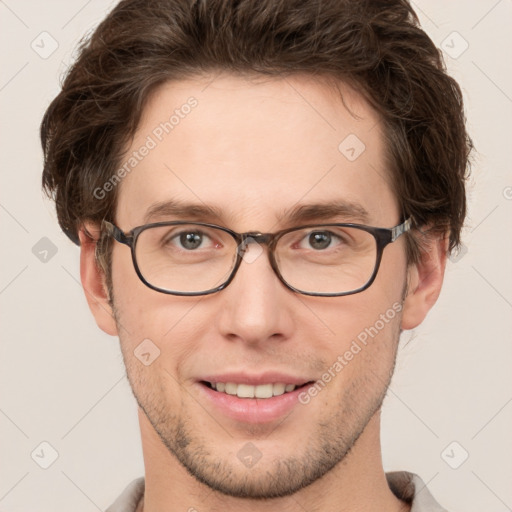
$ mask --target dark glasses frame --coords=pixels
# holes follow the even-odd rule
[[[310,296],[333,297],[355,294],[363,291],[370,287],[374,281],[380,266],[384,248],[395,241],[404,233],[410,230],[412,225],[412,219],[408,218],[402,223],[391,228],[385,228],[349,223],[332,223],[303,225],[285,229],[274,233],[251,232],[239,233],[224,227],[208,223],[189,221],[173,221],[152,223],[139,226],[128,232],[124,232],[114,224],[106,220],[102,220],[102,229],[107,235],[112,237],[118,242],[130,247],[134,268],[139,278],[145,285],[154,290],[162,293],[181,296],[198,296],[211,294],[222,290],[227,287],[234,278],[239,268],[246,250],[250,243],[255,243],[267,245],[269,250],[268,256],[272,269],[283,284],[289,289],[297,293]],[[219,286],[202,292],[177,292],[154,286],[145,279],[139,268],[136,257],[136,246],[138,238],[142,232],[153,227],[174,226],[177,225],[194,225],[218,229],[232,236],[237,244],[237,258],[234,266],[228,278]],[[337,293],[306,292],[289,285],[279,271],[274,252],[279,239],[289,233],[307,228],[330,227],[346,227],[358,229],[369,233],[375,238],[377,250],[375,266],[370,278],[362,287],[349,291]]]

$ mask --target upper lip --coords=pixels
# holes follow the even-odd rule
[[[225,383],[246,384],[255,386],[264,384],[275,383],[293,384],[299,386],[304,384],[313,380],[313,379],[306,377],[300,377],[278,372],[266,372],[258,375],[241,372],[233,373],[225,373],[205,376],[199,379],[201,381],[206,381],[212,383]]]

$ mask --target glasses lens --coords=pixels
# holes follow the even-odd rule
[[[306,293],[315,293],[336,294],[354,291],[366,285],[370,279],[375,269],[377,257],[377,244],[373,234],[361,229],[350,227],[339,227],[335,225],[310,227],[292,231],[280,238],[277,244],[275,254],[276,263],[283,278],[290,286]]]
[[[183,224],[179,225],[156,226],[146,229],[139,234],[136,245],[135,254],[140,273],[148,283],[157,288],[171,292],[194,293],[204,292],[217,287],[227,280],[236,262],[237,248],[236,241],[226,232],[222,230],[194,224]]]

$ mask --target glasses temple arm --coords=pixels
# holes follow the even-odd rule
[[[407,219],[401,224],[391,229],[391,242],[393,242],[400,236],[404,233],[410,230],[412,225],[412,218],[410,217]]]

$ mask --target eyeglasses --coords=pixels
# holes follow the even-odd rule
[[[411,228],[411,218],[392,228],[382,228],[346,223],[306,225],[282,230],[273,234],[256,232],[238,233],[227,228],[208,223],[175,221],[154,223],[137,227],[126,233],[110,222],[104,220],[102,226],[107,236],[111,236],[118,242],[130,247],[135,270],[142,282],[151,289],[168,294],[184,296],[208,295],[226,288],[233,279],[242,261],[251,262],[247,248],[252,244],[264,244],[268,246],[271,267],[282,283],[291,290],[304,295],[333,297],[354,294],[365,290],[373,283],[378,271],[384,248]],[[258,245],[258,254],[263,251]]]

